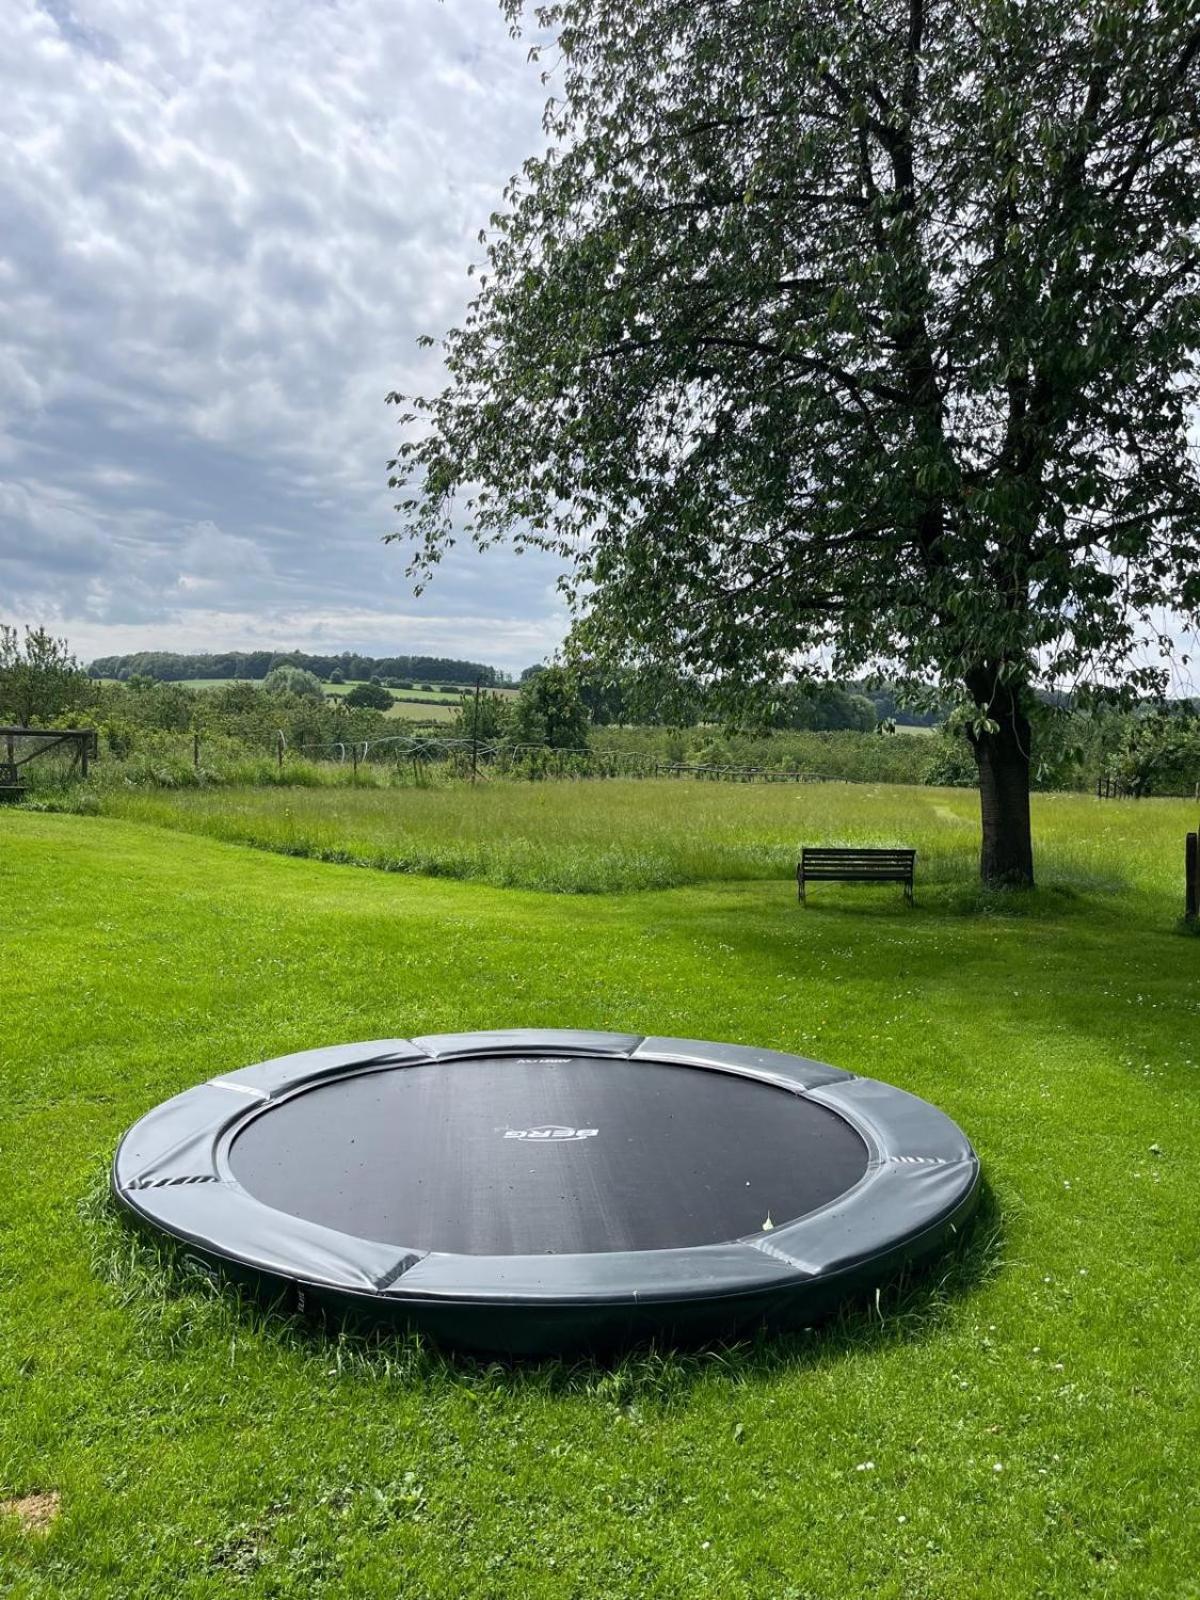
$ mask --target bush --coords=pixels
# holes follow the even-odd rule
[[[589,719],[574,676],[564,667],[551,667],[525,681],[517,700],[513,720],[513,736],[519,744],[544,745],[558,749],[584,747],[587,743]]]
[[[391,708],[394,703],[391,693],[378,682],[369,682],[355,685],[344,698],[346,705],[355,708],[365,708],[383,711]]]
[[[266,692],[274,694],[292,694],[302,698],[323,699],[325,691],[320,680],[312,673],[293,665],[281,665],[272,669],[264,679],[263,687]]]
[[[923,779],[925,784],[933,786],[962,787],[978,787],[978,770],[973,751],[964,731],[958,728],[942,727],[928,743],[931,747],[928,762]]]

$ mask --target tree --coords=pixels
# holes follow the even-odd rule
[[[263,681],[263,687],[268,693],[291,694],[303,698],[323,700],[325,691],[320,679],[313,673],[294,665],[282,664],[272,668]]]
[[[880,671],[904,688],[964,704],[981,787],[984,880],[1033,882],[1029,811],[1032,703],[1038,685],[1090,686],[1095,695],[1158,694],[1165,682],[1163,607],[1193,619],[1200,610],[1200,488],[1185,426],[1195,402],[1200,209],[1199,22],[1193,0],[712,0],[638,7],[626,0],[555,0],[537,12],[561,59],[562,91],[546,112],[552,149],[526,164],[487,234],[487,274],[463,324],[445,338],[448,384],[438,396],[409,399],[392,475],[419,585],[456,535],[553,549],[569,563],[589,646],[673,664],[735,701],[813,662],[843,681]],[[515,27],[522,0],[504,0]]]
[[[572,673],[562,666],[552,666],[525,680],[515,703],[512,719],[512,735],[517,744],[544,745],[561,749],[579,749],[587,745],[588,716]]]
[[[509,699],[494,692],[483,692],[478,697],[472,692],[463,695],[451,729],[452,736],[461,739],[471,739],[489,743],[506,737],[511,729],[512,719],[512,706]]]
[[[1154,794],[1192,794],[1200,780],[1200,721],[1190,707],[1154,709],[1129,719],[1121,746],[1110,764],[1123,786],[1139,799]]]
[[[353,708],[366,708],[380,710],[389,710],[394,703],[393,696],[387,689],[376,683],[368,682],[359,682],[344,697],[343,704]]]
[[[23,641],[15,628],[0,624],[0,714],[23,726],[52,724],[60,717],[89,705],[95,697],[95,687],[70,650],[66,640],[53,637],[43,628],[25,628]]]

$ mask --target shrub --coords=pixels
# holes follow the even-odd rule
[[[356,684],[345,697],[345,704],[354,708],[366,708],[378,710],[388,710],[394,703],[391,693],[377,681]]]
[[[274,694],[288,693],[303,698],[322,699],[324,695],[323,683],[313,673],[292,665],[281,665],[272,669],[264,679],[263,687],[266,692]]]

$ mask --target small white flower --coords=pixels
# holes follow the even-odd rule
[[[861,1472],[875,1470],[875,1463],[872,1461],[866,1461],[856,1465],[855,1470]]]
[[[907,1517],[904,1515],[899,1515],[897,1518],[897,1522],[900,1524],[905,1524],[907,1521]]]
[[[994,1473],[1000,1473],[1004,1470],[1002,1462],[995,1462],[992,1469]]]

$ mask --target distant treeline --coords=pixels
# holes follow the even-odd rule
[[[241,679],[261,681],[278,666],[296,666],[326,681],[337,671],[345,681],[393,678],[462,685],[478,682],[491,687],[504,685],[510,680],[502,670],[476,662],[419,655],[372,657],[349,651],[334,655],[319,655],[301,651],[281,652],[263,650],[197,654],[151,651],[95,658],[86,669],[91,677],[125,680],[137,676],[165,682],[207,679]]]

